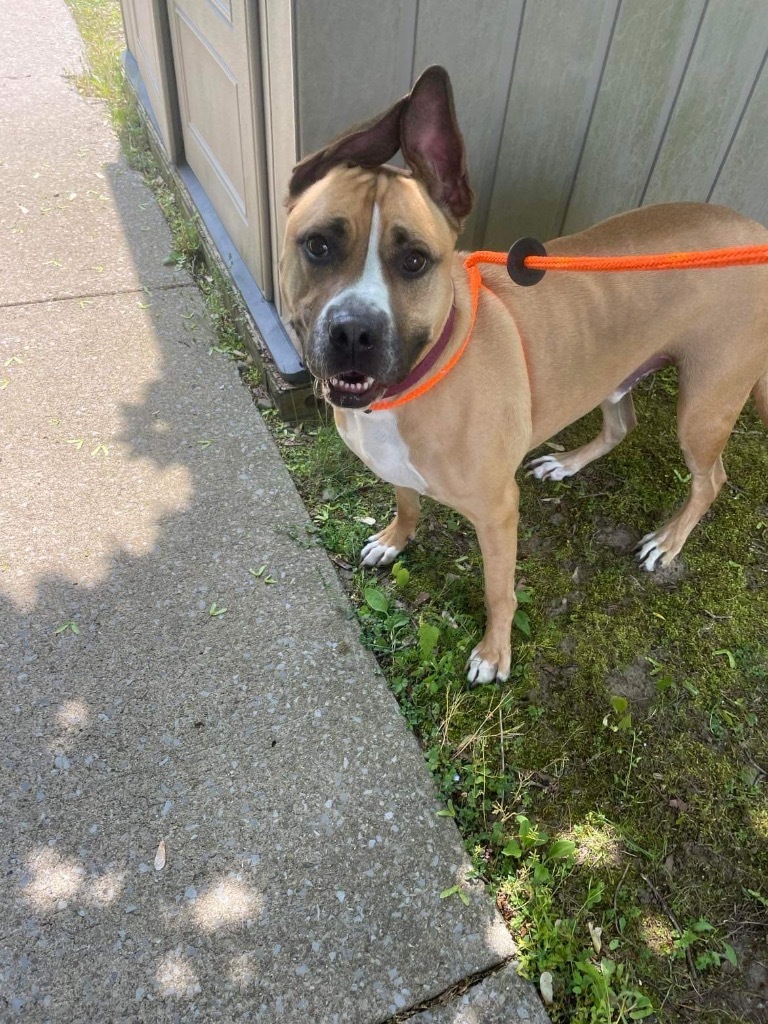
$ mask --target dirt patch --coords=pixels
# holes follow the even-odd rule
[[[600,527],[594,535],[594,542],[597,546],[608,548],[619,553],[630,554],[634,549],[638,540],[637,536],[625,527],[619,527],[606,524]]]
[[[661,588],[668,589],[674,589],[682,579],[684,579],[688,571],[686,566],[679,556],[667,567],[659,566],[654,571],[647,574],[650,581]]]
[[[518,541],[518,554],[521,559],[539,555],[545,555],[550,553],[554,548],[555,541],[550,537],[541,535],[533,532],[529,537],[520,537]]]
[[[746,1024],[763,1024],[768,1018],[768,942],[765,935],[748,928],[729,938],[738,958],[738,965],[735,969],[726,961],[722,966],[723,984],[716,989],[702,994],[701,1009],[709,1014],[720,1011],[725,1019],[736,1017]]]
[[[650,674],[651,667],[644,658],[639,658],[624,670],[615,670],[606,677],[605,684],[610,693],[625,697],[633,706],[644,706],[648,704],[656,693],[655,681]]]
[[[640,539],[635,533],[627,528],[605,520],[598,520],[596,531],[593,536],[593,542],[596,547],[610,550],[633,559]],[[654,571],[646,574],[643,570],[643,576],[647,576],[657,586],[670,589],[674,588],[687,574],[687,568],[678,556],[668,567],[658,566]]]

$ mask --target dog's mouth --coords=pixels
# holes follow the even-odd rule
[[[326,399],[333,405],[342,408],[349,408],[356,409],[363,408],[375,401],[386,389],[387,385],[378,381],[373,377],[354,371],[349,371],[321,381]]]

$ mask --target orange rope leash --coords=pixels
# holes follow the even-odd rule
[[[477,317],[480,289],[483,284],[478,264],[506,265],[512,277],[516,281],[521,268],[534,274],[530,280],[518,280],[517,283],[533,284],[547,271],[603,272],[678,270],[768,264],[768,245],[747,246],[698,251],[665,253],[633,256],[603,257],[565,257],[533,254],[531,248],[544,251],[538,240],[525,238],[518,241],[509,252],[478,251],[467,256],[463,264],[467,271],[471,302],[471,315],[467,333],[458,349],[444,365],[415,388],[397,397],[372,403],[369,411],[382,411],[396,408],[421,396],[437,385],[455,366],[464,354],[472,335]],[[517,246],[517,270],[512,266],[511,256]]]
[[[665,253],[634,256],[604,257],[576,257],[527,255],[523,260],[525,267],[533,270],[556,271],[605,272],[677,270],[752,265],[768,263],[768,245],[758,245],[698,251]]]

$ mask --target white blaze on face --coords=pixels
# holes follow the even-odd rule
[[[381,234],[380,213],[379,204],[374,204],[365,262],[362,273],[358,280],[333,297],[322,312],[319,319],[323,319],[331,309],[335,312],[343,311],[348,305],[359,304],[377,309],[383,312],[392,320],[392,311],[388,287],[384,275],[379,252]]]
[[[379,251],[381,231],[380,222],[380,210],[378,204],[374,204],[366,260],[361,277],[351,290],[354,296],[369,304],[377,307],[391,316],[391,311],[388,287],[384,278]]]

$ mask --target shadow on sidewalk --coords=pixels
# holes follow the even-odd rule
[[[359,645],[332,569],[307,540],[306,517],[269,436],[226,358],[209,350],[213,341],[196,288],[156,286],[158,269],[136,259],[144,291],[32,304],[8,310],[10,347],[22,357],[3,433],[5,548],[0,575],[1,745],[5,948],[0,973],[11,1016],[29,1021],[238,1019],[346,1022],[381,1018],[430,994],[430,978],[452,980],[502,959],[509,949],[483,893],[474,892],[471,912],[436,899],[435,892],[454,882],[460,856],[451,825],[435,817],[432,784],[388,694]],[[148,215],[125,205],[125,165],[104,167],[132,251],[143,251],[148,231],[170,236],[147,191]],[[248,572],[264,564],[277,582],[270,587]],[[164,1011],[148,1004],[160,998],[172,1001]]]

